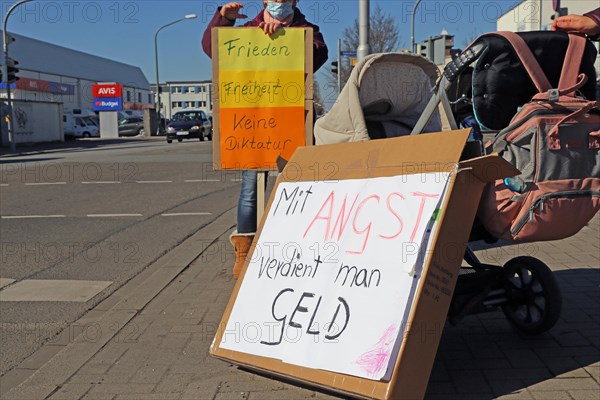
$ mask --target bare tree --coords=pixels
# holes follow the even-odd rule
[[[396,51],[400,39],[397,21],[389,13],[384,13],[378,4],[371,14],[369,20],[369,42],[372,53],[390,52]],[[359,42],[359,24],[356,18],[351,27],[346,27],[343,32],[342,45],[342,50],[354,50],[358,48]],[[352,69],[351,60],[344,56],[338,69],[341,74],[342,87],[347,80]],[[328,81],[328,86],[337,86],[337,76],[331,72]],[[330,54],[335,53],[330,51]]]

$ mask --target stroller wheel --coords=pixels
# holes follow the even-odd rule
[[[512,258],[504,266],[504,287],[506,291],[507,303],[501,307],[509,322],[520,331],[527,334],[540,334],[552,328],[559,318],[562,306],[562,297],[558,283],[549,267],[538,259],[526,256]]]

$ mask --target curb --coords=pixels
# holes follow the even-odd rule
[[[213,221],[186,239],[174,249],[160,258],[79,319],[64,329],[56,340],[43,346],[9,373],[14,371],[13,386],[5,378],[2,386],[10,386],[6,393],[0,394],[1,399],[19,399],[46,398],[54,392],[112,339],[120,334],[130,321],[164,289],[184,271],[213,244],[217,239],[235,227],[235,207],[220,215]]]

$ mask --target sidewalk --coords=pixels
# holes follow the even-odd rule
[[[142,400],[161,399],[324,399],[337,397],[248,372],[208,356],[208,349],[235,282],[230,275],[234,256],[228,244],[228,234],[235,221],[233,211],[224,215],[192,237],[118,291],[79,321],[60,340],[45,346],[18,367],[18,371],[0,382],[12,389],[0,389],[1,399],[137,399]],[[600,215],[575,237],[562,241],[503,247],[476,252],[485,262],[502,263],[515,256],[530,255],[541,259],[554,270],[562,288],[563,308],[561,319],[552,331],[537,337],[525,337],[513,331],[501,312],[466,317],[458,326],[446,325],[427,391],[426,399],[599,399],[600,391]]]

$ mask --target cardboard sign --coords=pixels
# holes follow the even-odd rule
[[[487,182],[518,174],[517,170],[496,154],[459,162],[469,131],[462,130],[356,143],[299,148],[280,176],[255,239],[254,249],[231,296],[211,349],[212,355],[260,372],[332,390],[351,397],[370,399],[423,399],[482,189]]]
[[[312,93],[306,82],[312,81],[312,58],[312,54],[307,55],[307,48],[312,53],[312,30],[300,28],[286,28],[272,36],[266,35],[261,29],[253,28],[214,28],[213,33],[213,80],[216,88],[214,116],[214,158],[218,167],[224,169],[273,169],[278,156],[289,159],[297,147],[312,143]]]
[[[427,229],[439,214],[449,173],[431,173],[426,174],[346,180],[331,182],[286,182],[279,185],[254,251],[220,344],[221,348],[282,360],[287,363],[378,380],[388,377],[390,356],[399,345],[399,332],[404,332],[422,269],[423,258],[418,256],[427,243],[424,239]]]

